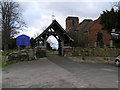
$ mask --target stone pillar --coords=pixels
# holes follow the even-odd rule
[[[113,47],[113,41],[114,40],[110,39],[110,47]]]
[[[18,54],[20,55],[21,54],[20,47],[21,46],[17,46],[18,48]]]
[[[46,39],[44,39],[44,46],[46,46]]]
[[[94,45],[94,47],[97,47],[97,42],[95,42]]]
[[[59,55],[63,56],[63,47],[64,45],[62,41],[60,42],[59,43],[59,50],[58,48],[59,52]]]
[[[37,46],[39,45],[39,40],[36,40]]]
[[[62,48],[61,50],[62,52],[62,57],[64,54],[64,48],[63,50],[64,45],[64,41],[62,40],[61,44]]]

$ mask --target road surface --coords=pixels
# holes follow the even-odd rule
[[[75,62],[67,58],[55,55],[53,56],[49,56],[46,58],[41,59],[27,62],[23,62],[11,65],[7,67],[3,68],[2,73],[3,71],[2,76],[3,81],[2,84],[3,88],[118,88],[118,68],[114,66],[110,65],[95,64],[89,63],[81,63]]]

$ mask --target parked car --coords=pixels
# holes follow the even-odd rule
[[[120,64],[120,54],[117,58],[116,56],[115,62],[116,66],[118,66],[119,68]]]

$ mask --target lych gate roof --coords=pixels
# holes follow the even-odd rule
[[[73,41],[73,40],[68,34],[56,20],[55,20],[42,32],[36,39],[36,40],[40,39],[38,40],[45,39],[46,39],[46,36],[50,36],[51,35],[56,36],[56,35],[62,39],[66,40],[70,40]]]

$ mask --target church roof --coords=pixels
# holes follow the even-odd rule
[[[92,26],[94,23],[95,22],[90,19],[84,19],[78,26],[78,28],[77,26],[78,31],[82,31],[81,30],[85,32],[89,31]]]

